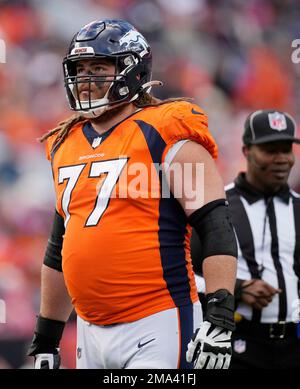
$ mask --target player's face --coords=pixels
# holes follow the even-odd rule
[[[104,97],[111,83],[115,79],[112,77],[115,73],[115,65],[109,61],[105,59],[96,59],[94,60],[81,60],[76,63],[77,76],[77,80],[80,81],[78,85],[78,96],[81,101],[95,100],[100,99]],[[104,77],[100,79],[95,77],[93,80],[93,76]],[[89,81],[93,81],[90,84]]]

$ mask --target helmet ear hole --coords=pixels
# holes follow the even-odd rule
[[[130,54],[130,56],[126,56],[123,60],[122,63],[123,61],[124,66],[126,66],[126,67],[134,65],[134,63],[135,63],[133,58]]]
[[[120,96],[124,96],[128,95],[129,91],[128,87],[126,86],[119,88],[118,92]]]

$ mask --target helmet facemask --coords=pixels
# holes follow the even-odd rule
[[[106,111],[121,105],[134,101],[142,90],[151,88],[148,86],[144,87],[148,79],[147,70],[141,62],[138,54],[134,53],[123,53],[125,54],[114,56],[101,56],[97,55],[91,56],[82,55],[78,56],[70,56],[64,60],[63,64],[64,70],[64,78],[67,95],[71,109],[79,112],[84,116],[88,118],[98,117]],[[105,59],[114,64],[115,74],[106,74],[96,75],[89,71],[87,75],[77,76],[77,71],[76,62],[86,60],[90,60]],[[106,85],[107,89],[104,96],[98,99],[92,99],[92,89],[98,88],[100,90]],[[84,84],[88,85],[88,98],[84,100],[79,98],[80,94],[80,86]]]

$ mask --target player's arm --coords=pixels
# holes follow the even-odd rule
[[[69,317],[73,308],[66,288],[62,271],[62,262],[61,253],[64,231],[64,224],[63,219],[56,210],[51,234],[49,240],[42,267],[41,278],[41,301],[40,314],[37,319],[36,327],[32,343],[27,354],[35,357],[35,368],[58,368],[60,364],[59,345],[61,339],[65,324]]]
[[[171,164],[169,170],[175,172],[173,179],[170,180],[170,190],[174,193],[177,185],[182,187],[182,196],[177,199],[185,211],[189,221],[193,226],[199,236],[202,246],[204,260],[202,265],[206,286],[206,293],[212,293],[219,289],[226,289],[233,295],[235,285],[237,260],[236,262],[237,250],[236,242],[230,219],[227,226],[228,215],[227,208],[226,196],[224,192],[224,184],[218,172],[214,161],[211,156],[203,146],[192,141],[188,141],[182,146],[173,159]],[[180,165],[185,174],[181,176],[176,174],[176,164]],[[223,235],[227,241],[223,241],[221,234],[222,230],[222,225],[231,232],[227,234],[224,230]],[[203,183],[196,182],[199,178],[199,173],[203,168]],[[184,164],[190,164],[191,169],[184,169]],[[196,190],[197,186],[204,191],[201,193]],[[188,191],[187,188],[193,188],[195,191]],[[219,217],[220,225],[218,225],[218,218]]]
[[[185,211],[190,225],[192,225],[200,238],[204,258],[202,266],[206,287],[207,309],[204,321],[189,346],[187,357],[188,361],[195,361],[195,368],[202,368],[206,363],[208,368],[227,368],[230,361],[231,348],[230,341],[231,333],[234,328],[234,300],[233,296],[236,276],[237,258],[237,247],[234,233],[230,218],[222,180],[218,172],[214,161],[205,148],[195,142],[189,141],[182,146],[173,159],[169,169],[176,171],[175,164],[182,165],[183,176],[176,174],[170,180],[170,188],[174,195],[178,184],[182,189],[182,196],[177,199]],[[197,170],[203,173],[202,182],[198,183]],[[190,164],[190,168],[183,169],[185,164]],[[224,358],[217,357],[221,353]],[[193,187],[194,191],[186,190]],[[215,343],[216,339],[220,343]],[[195,190],[198,186],[199,190]]]
[[[67,321],[73,309],[71,302],[70,297],[66,289],[63,273],[59,271],[49,267],[43,264],[41,274],[41,299],[40,314],[42,317],[63,322]]]

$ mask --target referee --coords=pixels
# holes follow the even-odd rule
[[[246,119],[243,140],[243,153],[247,160],[247,172],[239,174],[234,183],[226,187],[239,248],[238,270],[235,295],[237,303],[237,327],[233,339],[233,355],[231,368],[300,368],[300,342],[296,324],[299,320],[300,278],[300,196],[289,188],[287,181],[295,160],[293,152],[293,143],[300,143],[300,140],[295,138],[295,123],[292,117],[286,113],[270,110],[261,110],[253,113]]]
[[[231,364],[232,369],[259,368],[275,369],[286,368],[300,368],[300,333],[297,324],[299,320],[300,284],[300,195],[291,190],[287,184],[288,177],[294,164],[293,143],[300,143],[300,139],[295,138],[295,122],[289,114],[272,110],[260,110],[249,115],[245,123],[243,153],[247,160],[247,172],[239,174],[235,181],[226,188],[227,195],[237,238],[239,251],[237,279],[235,291],[236,303],[236,330],[233,334],[233,354]],[[195,272],[200,271],[198,259],[202,251],[194,233],[191,244]],[[203,279],[196,276],[199,291],[205,292]]]

